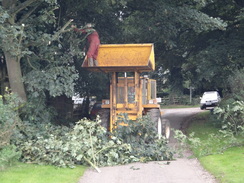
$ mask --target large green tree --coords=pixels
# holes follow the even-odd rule
[[[226,81],[228,77],[237,71],[244,67],[243,40],[244,31],[243,18],[243,10],[244,4],[242,1],[236,0],[237,1],[228,0],[222,1],[216,0],[204,6],[203,11],[213,16],[218,16],[225,20],[228,24],[226,31],[214,31],[199,35],[194,41],[192,49],[187,58],[187,62],[183,64],[182,69],[183,69],[184,77],[189,78],[194,85],[203,90],[210,89],[226,89],[228,85]]]
[[[172,0],[157,0],[152,2],[144,0],[104,1],[87,1],[85,0],[78,4],[73,0],[61,2],[63,8],[61,12],[63,17],[73,18],[77,24],[81,25],[87,22],[91,22],[95,23],[101,37],[102,43],[145,43],[149,42],[155,44],[156,62],[161,73],[168,70],[167,74],[169,82],[172,88],[177,89],[182,91],[185,82],[203,89],[212,88],[221,88],[219,84],[224,78],[219,77],[214,81],[211,73],[220,74],[216,71],[222,70],[221,67],[210,58],[214,58],[219,54],[226,52],[223,50],[230,49],[230,45],[224,45],[227,48],[219,50],[217,43],[214,50],[213,47],[217,40],[223,41],[222,39],[224,34],[228,34],[229,30],[233,30],[230,25],[230,21],[235,22],[240,14],[241,1],[234,1],[226,0],[223,6],[219,0],[212,1],[204,0],[186,0],[182,1]],[[209,64],[207,62],[212,63],[214,71],[208,71]],[[209,47],[211,51],[212,55],[208,51],[202,52]],[[154,76],[159,78],[161,76],[154,73]],[[225,43],[220,42],[221,46]],[[226,76],[226,73],[220,75]]]
[[[119,2],[108,0],[99,1],[91,0],[84,0],[77,2],[77,0],[71,0],[63,1],[59,0],[60,8],[58,12],[58,16],[61,17],[60,22],[64,22],[68,19],[72,19],[75,21],[71,22],[79,27],[83,26],[89,22],[94,24],[97,31],[98,31],[100,38],[102,44],[114,44],[121,43],[123,30],[121,27],[122,23],[119,19],[119,13],[124,4],[122,1],[117,1]],[[80,68],[84,58],[82,54],[86,45],[85,37],[81,34],[70,34],[67,36],[66,34],[66,46],[69,47],[71,46],[73,50],[78,53],[74,58],[75,62],[76,69],[79,73],[79,78],[76,82],[75,91],[80,94],[81,97],[97,96],[98,100],[108,97],[108,90],[109,86],[108,79],[107,75],[103,73],[95,73],[86,71],[84,68]]]
[[[155,1],[146,1],[128,0],[126,6],[121,10],[124,30],[123,34],[124,42],[130,43],[151,42],[155,44],[156,61],[160,73],[168,70],[167,74],[169,82],[172,88],[177,89],[182,91],[185,83],[189,85],[193,85],[200,91],[211,89],[221,89],[226,87],[225,82],[229,75],[243,67],[243,2],[239,0],[224,0],[226,1],[216,0],[211,1],[205,0],[189,0],[179,1],[175,0]],[[156,74],[154,76],[160,77],[160,74]]]
[[[157,0],[152,2],[150,1],[142,1],[130,0],[125,7],[123,18],[124,28],[124,38],[125,42],[137,43],[138,42],[153,42],[155,45],[156,62],[160,69],[169,70],[169,78],[172,88],[183,90],[184,79],[182,75],[182,65],[187,62],[187,59],[189,54],[195,46],[194,44],[199,35],[215,30],[224,31],[226,28],[227,24],[217,16],[213,17],[200,10],[206,6],[207,1],[196,1],[192,0],[178,1],[167,0],[163,1]]]
[[[57,96],[65,93],[71,95],[74,86],[73,81],[75,78],[75,71],[70,62],[72,62],[71,55],[62,47],[61,38],[61,33],[64,33],[68,23],[61,28],[56,22],[55,10],[59,8],[56,0],[2,0],[0,8],[0,48],[3,52],[4,57],[7,65],[8,76],[10,84],[11,90],[22,98],[23,101],[27,101],[27,97],[23,76],[25,76],[25,83],[27,87],[27,92],[36,98],[47,90],[51,96]]]

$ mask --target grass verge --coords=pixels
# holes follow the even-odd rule
[[[243,172],[244,168],[244,146],[230,147],[232,145],[226,143],[228,137],[221,137],[218,134],[219,129],[215,128],[211,123],[209,119],[210,114],[208,110],[208,112],[201,113],[194,118],[191,122],[188,131],[188,133],[194,132],[196,137],[201,140],[201,145],[196,148],[192,147],[193,152],[198,158],[205,169],[211,173],[222,183],[239,183],[244,182],[244,176]]]
[[[185,108],[194,108],[199,107],[200,109],[200,106],[198,105],[162,105],[161,103],[160,108],[163,109],[170,109]]]
[[[30,164],[18,163],[18,164],[3,171],[0,171],[0,177],[1,183],[77,183],[79,179],[83,174],[86,168],[87,167],[81,166],[77,166],[77,167],[73,169],[67,168],[58,168],[53,166],[45,165],[38,165]]]
[[[243,172],[244,168],[244,147],[234,147],[228,149],[221,154],[212,155],[203,157],[200,158],[200,161],[204,168],[210,172],[219,180],[223,183],[239,183],[244,182],[244,176]]]

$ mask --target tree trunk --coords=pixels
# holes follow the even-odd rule
[[[10,83],[6,82],[6,78],[7,74],[6,67],[5,65],[0,63],[0,95],[3,95],[5,90],[5,87],[9,86],[9,84]],[[1,58],[0,61],[1,63]]]
[[[10,86],[12,92],[15,93],[25,102],[27,101],[26,93],[24,87],[23,81],[22,80],[22,76],[20,64],[19,59],[18,61],[17,57],[12,56],[9,52],[4,52],[5,57],[7,66],[8,75]]]

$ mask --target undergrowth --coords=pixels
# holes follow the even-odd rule
[[[140,161],[165,160],[172,159],[172,153],[167,146],[167,141],[163,138],[159,139],[154,128],[155,125],[150,123],[147,118],[139,119],[136,123],[127,119],[128,126],[124,127],[119,127],[114,130],[112,134],[108,133],[105,128],[100,125],[101,120],[98,117],[96,121],[92,121],[85,119],[79,121],[71,128],[65,128],[50,126],[49,125],[45,131],[49,133],[44,133],[36,132],[41,129],[39,128],[34,129],[33,126],[25,126],[20,133],[32,131],[30,137],[22,136],[22,138],[15,139],[15,143],[18,145],[18,149],[22,152],[22,161],[41,164],[49,164],[64,167],[74,167],[79,164],[92,166],[98,171],[100,171],[98,167],[101,166],[106,166],[123,164]]]
[[[244,131],[242,130],[239,131],[238,134],[228,129],[219,129],[214,126],[214,122],[212,121],[216,118],[213,118],[209,112],[205,112],[198,115],[194,118],[192,120],[190,123],[190,128],[187,132],[187,135],[182,132],[178,130],[176,130],[175,135],[175,137],[178,141],[182,149],[187,147],[190,146],[191,150],[193,150],[195,156],[197,157],[201,157],[209,155],[218,154],[220,154],[232,147],[235,147],[244,146]]]
[[[228,130],[220,128],[219,123],[215,123],[216,119],[214,115],[209,112],[198,114],[191,122],[191,124],[188,130],[188,134],[195,134],[194,137],[186,137],[186,139],[198,139],[199,143],[195,144],[189,143],[192,150],[194,154],[199,160],[203,167],[217,178],[219,182],[224,183],[238,183],[243,182],[243,175],[244,161],[243,157],[244,143],[244,136],[243,131],[239,130],[237,134],[233,131]]]

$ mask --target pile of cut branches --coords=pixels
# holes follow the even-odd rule
[[[158,139],[152,124],[148,123],[148,119],[139,119],[137,123],[127,120],[128,126],[124,127],[120,126],[113,131],[113,134],[108,133],[100,124],[101,120],[97,117],[96,121],[92,121],[85,119],[78,121],[76,125],[64,132],[58,127],[52,128],[52,131],[47,134],[39,133],[37,135],[30,138],[19,140],[17,144],[22,153],[23,161],[41,164],[50,164],[63,167],[73,167],[78,164],[86,165],[90,165],[100,172],[98,166],[109,166],[113,165],[126,164],[131,162],[159,160],[167,160],[171,159],[173,154],[167,146],[166,140],[162,138]]]

